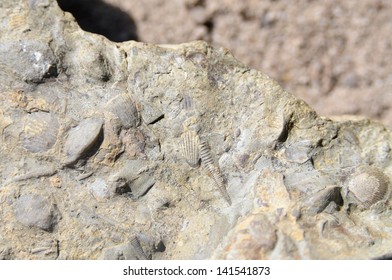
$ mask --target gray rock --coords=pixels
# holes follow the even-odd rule
[[[152,106],[147,103],[145,103],[144,105],[143,103],[143,108],[141,112],[142,117],[143,121],[147,124],[151,124],[156,122],[164,117],[164,114],[158,109]]]
[[[56,77],[58,74],[57,63],[55,55],[49,46],[49,42],[33,40],[25,38],[21,40],[17,40],[3,41],[0,45],[0,59],[4,68],[3,71],[11,75],[15,75],[27,82],[31,82],[40,83],[46,78]],[[18,60],[18,64],[14,62]]]
[[[99,138],[102,130],[103,123],[102,119],[89,118],[84,120],[76,127],[71,129],[69,133],[66,141],[64,145],[64,151],[66,155],[65,164],[70,164],[74,163],[79,159],[83,157],[93,146]]]
[[[47,231],[52,232],[57,223],[58,215],[55,205],[48,199],[36,194],[26,194],[21,196],[17,199],[15,203],[14,210],[15,216],[18,222],[27,227],[35,227]]]
[[[110,247],[103,249],[102,253],[99,259],[106,260],[139,260],[137,252],[134,248],[131,243],[124,243],[126,244],[121,244],[116,246]]]
[[[60,10],[55,0],[40,1],[2,0],[0,11],[0,135],[0,193],[1,211],[0,236],[8,242],[3,254],[5,258],[30,259],[41,258],[96,259],[100,254],[103,259],[137,259],[130,243],[130,233],[140,232],[169,246],[152,250],[154,259],[183,259],[206,258],[232,259],[311,258],[317,259],[358,258],[370,259],[385,255],[392,246],[392,204],[389,194],[390,187],[392,134],[380,124],[366,119],[343,117],[331,119],[318,116],[314,110],[285,91],[269,77],[240,63],[225,48],[215,48],[201,41],[175,45],[156,45],[134,42],[113,43],[103,37],[81,30],[71,15]],[[341,197],[346,205],[350,196],[341,196],[339,192],[347,177],[359,164],[378,169],[389,178],[382,199],[372,199],[372,207],[341,207]],[[198,164],[188,165],[181,150],[181,135],[190,130],[210,146],[209,157]],[[232,202],[229,206],[222,198],[208,170],[219,173],[219,186],[226,186]],[[348,190],[358,196],[362,191],[355,189],[355,179]],[[205,168],[206,163],[213,163],[215,168]]]
[[[154,168],[150,162],[142,160],[128,160],[124,165],[119,171],[119,172],[113,175],[109,178],[109,182],[111,193],[118,194],[129,193],[133,198],[137,199],[146,194],[151,187],[155,184],[154,172]]]
[[[12,258],[12,248],[9,246],[1,244],[0,247],[0,260],[11,260]]]
[[[330,208],[338,205],[343,206],[343,200],[341,194],[341,188],[336,186],[327,186],[326,188],[317,192],[306,197],[302,201],[303,205],[306,205],[306,210],[309,215],[314,215],[319,213],[326,209],[332,202],[334,206],[330,206]]]

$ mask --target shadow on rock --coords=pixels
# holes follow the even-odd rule
[[[69,12],[73,15],[80,26],[83,30],[102,35],[114,42],[121,42],[131,40],[138,40],[136,24],[132,18],[126,13],[115,7],[103,2],[100,0],[56,0],[62,10]]]

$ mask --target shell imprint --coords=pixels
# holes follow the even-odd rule
[[[183,133],[181,137],[181,142],[180,147],[182,151],[182,153],[187,162],[190,166],[195,167],[198,165],[200,157],[200,140],[196,132],[192,131],[188,131],[184,133]]]
[[[204,164],[205,168],[208,170],[216,184],[221,194],[229,204],[230,205],[232,204],[231,199],[226,189],[223,177],[218,167],[215,165],[211,155],[209,147],[207,142],[206,141],[202,141],[200,147],[200,153],[201,159]]]
[[[185,110],[189,110],[193,109],[193,103],[192,98],[188,95],[184,94],[183,96],[182,103],[182,108]]]
[[[375,167],[362,167],[352,174],[347,182],[347,194],[348,198],[356,202],[361,209],[365,209],[369,208],[374,204],[386,198],[389,192],[389,179],[382,171]]]
[[[24,126],[24,130],[21,135],[20,138],[21,143],[24,148],[33,153],[42,152],[48,151],[56,142],[59,129],[59,124],[57,118],[53,114],[41,112],[37,112],[31,114],[26,117],[26,121]]]
[[[137,237],[135,235],[130,242],[139,260],[148,260],[148,258],[143,249]]]
[[[140,121],[140,116],[135,104],[131,98],[128,94],[122,93],[124,94],[119,94],[112,99],[108,103],[108,109],[119,118],[123,127],[126,129],[137,127]]]

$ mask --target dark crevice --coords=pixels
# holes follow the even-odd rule
[[[374,260],[392,260],[392,253],[388,253],[379,257],[374,258]]]
[[[284,121],[282,130],[280,134],[277,139],[277,142],[280,143],[284,143],[287,139],[293,127],[293,123],[291,121],[291,117],[290,115],[288,119],[285,118]]]
[[[198,2],[197,0],[195,4],[194,2],[194,6],[196,6],[205,7],[206,5],[206,1],[204,0],[198,0]]]
[[[138,40],[136,23],[128,14],[117,8],[100,0],[57,0],[58,3],[61,9],[72,14],[75,18],[81,28],[86,31],[102,35],[114,42],[121,42],[131,40]]]
[[[161,115],[157,118],[149,123],[149,125],[155,124],[156,123],[163,119],[164,119],[165,115],[163,114]]]
[[[154,247],[154,251],[157,252],[164,252],[166,249],[166,247],[162,241],[161,241]]]

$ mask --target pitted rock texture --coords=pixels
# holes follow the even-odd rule
[[[391,164],[391,133],[380,124],[364,119],[347,118],[334,119],[318,116],[314,110],[285,91],[269,77],[238,62],[227,49],[212,47],[201,41],[177,45],[154,45],[134,42],[114,43],[100,36],[82,31],[69,13],[62,12],[53,0],[42,1],[3,1],[1,7],[0,46],[5,52],[18,52],[26,46],[40,46],[30,49],[20,60],[10,60],[4,52],[0,57],[0,130],[1,134],[0,197],[0,253],[1,258],[30,259],[131,259],[143,255],[156,259],[201,259],[216,258],[239,259],[303,259],[378,258],[390,254],[392,239],[390,198],[383,199],[383,204],[361,210],[348,201],[343,189],[349,177],[358,169],[377,168],[390,180]],[[55,225],[48,230],[39,223],[25,222],[24,216],[15,215],[15,209],[28,208],[25,197],[41,197],[55,206],[55,213],[44,217],[55,217]],[[199,152],[202,162],[183,157],[184,135],[190,131],[209,147],[207,158]],[[138,236],[141,248],[134,248],[132,236]],[[227,201],[220,188],[224,188],[231,202]],[[24,142],[26,133],[35,141]],[[35,211],[46,211],[46,207],[33,207]],[[46,116],[31,119],[32,114]],[[192,148],[193,157],[199,151]]]
[[[101,13],[100,3],[106,5],[107,17],[115,17],[118,13],[109,11],[115,9],[126,14],[125,19],[133,19],[134,23],[117,27],[115,23],[105,25],[114,39],[136,28],[138,41],[160,44],[176,44],[196,40],[204,40],[215,46],[222,46],[228,48],[236,58],[253,68],[263,71],[279,82],[283,87],[296,96],[302,98],[319,113],[325,115],[356,114],[380,120],[392,129],[392,65],[387,62],[392,60],[392,39],[390,35],[392,31],[392,2],[388,0],[338,0],[320,1],[298,0],[265,0],[261,1],[249,0],[225,0],[215,1],[193,0],[145,0],[141,3],[137,0],[57,0],[65,6],[73,3],[74,7],[72,11],[82,24],[87,20],[96,25],[95,33],[107,35],[108,32],[101,32],[100,27],[106,23],[105,13]],[[90,13],[79,13],[83,8]]]

